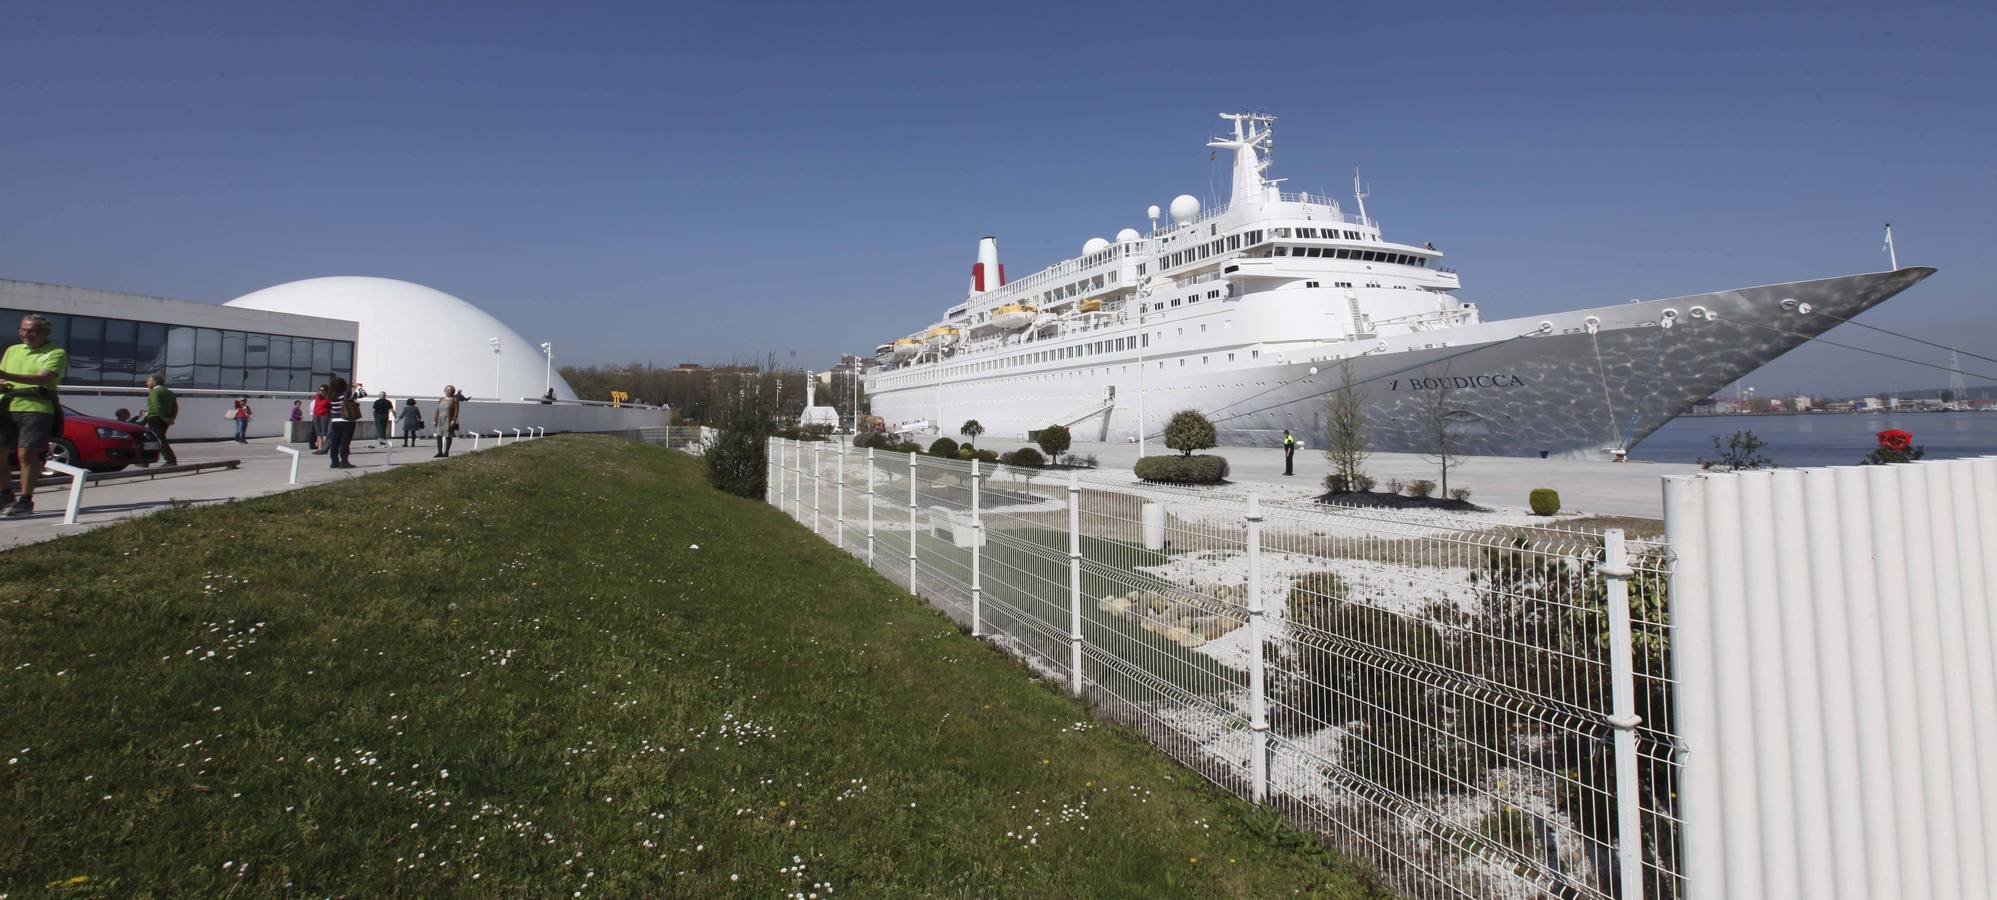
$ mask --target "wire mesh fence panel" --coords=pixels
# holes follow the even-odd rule
[[[1646,897],[1683,896],[1677,752],[1670,699],[1669,549],[1659,542],[1617,540],[1628,568],[1604,564],[1605,536],[1585,529],[1465,524],[1461,517],[1292,503],[1265,503],[1251,526],[1248,492],[1137,484],[1103,473],[977,466],[958,460],[826,449],[790,444],[774,450],[772,501],[808,525],[812,472],[835,485],[816,511],[837,520],[823,535],[1021,659],[1048,679],[1078,688],[1105,716],[1141,731],[1167,754],[1227,790],[1267,801],[1330,845],[1371,864],[1409,896],[1635,897],[1638,886]],[[1629,636],[1620,680],[1612,667],[1612,630]],[[1611,715],[1612,695],[1633,703],[1629,722]],[[1611,599],[1627,597],[1628,617],[1611,616]]]

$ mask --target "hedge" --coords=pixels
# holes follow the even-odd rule
[[[1529,495],[1529,504],[1533,514],[1541,516],[1551,516],[1557,514],[1560,510],[1561,504],[1559,494],[1554,489],[1546,488],[1538,488],[1531,491]]]
[[[1217,484],[1226,478],[1230,467],[1224,457],[1209,455],[1188,456],[1174,455],[1145,456],[1138,460],[1134,468],[1135,475],[1141,480],[1146,481],[1185,484]]]

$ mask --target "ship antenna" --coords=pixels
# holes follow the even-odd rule
[[[1359,169],[1355,167],[1353,180],[1355,196],[1357,202],[1361,224],[1371,226],[1366,217],[1364,201],[1368,195],[1364,190],[1361,182]]]
[[[1889,260],[1893,271],[1898,271],[1897,255],[1890,222],[1884,225],[1885,236],[1883,249],[1889,253]]]

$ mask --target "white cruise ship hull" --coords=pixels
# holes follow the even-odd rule
[[[1935,270],[1914,266],[1896,271],[1763,286],[1372,338],[1315,342],[1309,340],[1311,298],[1292,291],[1250,293],[1078,335],[1077,340],[1143,334],[1156,336],[1139,349],[1112,351],[1028,366],[928,365],[882,372],[868,380],[872,411],[890,423],[925,420],[945,423],[946,433],[974,418],[987,430],[979,443],[1001,449],[1050,424],[1068,424],[1079,440],[1157,440],[1172,412],[1192,408],[1213,420],[1224,446],[1275,446],[1286,428],[1315,450],[1327,443],[1326,407],[1346,368],[1365,395],[1364,420],[1374,450],[1386,452],[1433,452],[1437,409],[1447,412],[1452,449],[1470,455],[1609,457],[1616,449],[1628,449],[1700,400],[1802,343],[1922,280]],[[1196,326],[1195,340],[1174,341]],[[1230,344],[1227,335],[1260,338]]]

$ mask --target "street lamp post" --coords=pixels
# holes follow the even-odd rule
[[[543,342],[540,346],[546,357],[546,365],[544,369],[544,389],[550,393],[552,389],[552,342]]]
[[[501,356],[502,342],[500,338],[494,337],[489,340],[489,344],[495,355],[495,387],[493,395],[495,400],[502,399],[500,391],[501,369]]]

